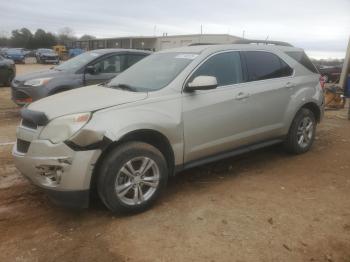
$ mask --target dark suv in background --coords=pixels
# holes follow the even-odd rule
[[[14,79],[11,84],[12,90],[12,100],[19,105],[23,105],[42,98],[51,95],[83,86],[97,84],[105,82],[111,79],[152,52],[147,51],[122,49],[101,49],[83,53],[63,63],[48,70],[28,74],[19,76]]]
[[[0,55],[0,85],[2,85],[9,86],[12,80],[15,76],[16,71],[15,64],[12,60],[4,58],[4,57]]]

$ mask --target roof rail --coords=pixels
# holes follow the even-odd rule
[[[241,39],[236,41],[232,43],[235,44],[259,44],[272,45],[287,46],[292,47],[294,46],[289,43],[280,41],[260,40],[248,39]]]
[[[187,46],[193,46],[208,45],[218,45],[222,43],[192,43]]]

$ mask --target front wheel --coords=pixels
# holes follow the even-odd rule
[[[98,192],[101,199],[104,203],[111,211],[121,213],[132,213],[144,211],[152,205],[166,185],[168,177],[168,171],[167,164],[164,157],[160,151],[154,147],[148,144],[140,142],[128,142],[116,148],[110,152],[103,161],[99,170],[98,185]]]
[[[315,137],[316,129],[316,122],[315,117],[312,111],[306,108],[302,108],[296,115],[293,121],[286,139],[285,144],[286,149],[290,152],[296,154],[300,154],[308,151],[312,145]]]

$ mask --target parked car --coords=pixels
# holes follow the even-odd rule
[[[68,53],[69,58],[72,58],[85,52],[86,51],[80,48],[73,48],[69,50],[69,55]]]
[[[48,70],[18,76],[11,82],[12,92],[12,100],[17,104],[21,106],[27,103],[55,94],[82,86],[102,83],[108,81],[127,68],[141,59],[150,54],[150,52],[144,51],[121,49],[101,49],[84,53]]]
[[[57,53],[56,53],[51,49],[39,48],[41,49],[37,49],[36,54],[37,63],[48,63],[59,64],[59,57]]]
[[[4,54],[5,58],[13,60],[16,63],[25,63],[25,54],[23,50],[22,49],[12,48],[11,49],[7,49]]]
[[[10,86],[10,84],[13,78],[15,77],[16,71],[15,65],[13,61],[5,58],[4,57],[0,55],[0,84],[7,86]]]
[[[4,57],[5,57],[6,51],[10,48],[3,47],[1,48],[0,49],[0,55]]]
[[[319,67],[319,71],[322,76],[323,76],[324,80],[324,82],[328,83],[331,82],[337,82],[339,81],[342,69],[342,68],[341,64],[340,66],[323,66]]]
[[[22,121],[17,130],[17,141],[13,151],[16,167],[35,184],[45,189],[51,198],[63,205],[84,207],[88,205],[90,192],[96,188],[103,203],[114,212],[138,212],[149,208],[166,186],[168,177],[182,170],[278,143],[283,143],[288,151],[297,154],[307,152],[313,143],[317,124],[323,116],[323,92],[319,81],[320,77],[316,69],[302,50],[294,47],[246,44],[242,45],[225,45],[195,46],[170,49],[153,54],[126,70],[104,86],[95,85],[52,96],[33,103],[21,111]]]

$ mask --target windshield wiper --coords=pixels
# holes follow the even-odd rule
[[[99,84],[98,85],[100,86],[109,87],[108,84],[110,81],[111,80],[108,80]]]
[[[127,84],[119,84],[115,85],[109,85],[108,87],[116,89],[126,90],[129,91],[136,92],[136,89],[133,87]]]

